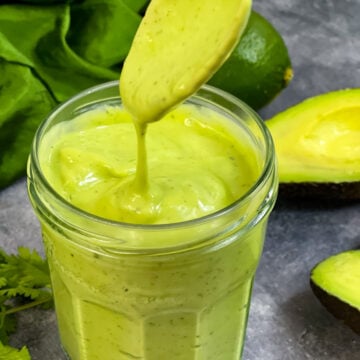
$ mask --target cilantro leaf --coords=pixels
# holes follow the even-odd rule
[[[31,360],[31,359],[30,355],[28,351],[24,346],[23,348],[19,350],[15,348],[5,345],[0,342],[0,360]]]
[[[19,350],[8,345],[9,336],[16,331],[16,322],[15,313],[37,306],[41,306],[45,308],[51,307],[53,303],[48,264],[36,251],[25,247],[20,247],[17,254],[8,254],[0,247],[0,360],[31,360],[30,354],[25,346]]]
[[[14,314],[5,315],[5,309],[3,308],[1,309],[0,310],[0,342],[4,342],[3,343],[8,345],[9,335],[15,332],[16,328],[16,320]]]
[[[0,248],[0,306],[4,304],[7,300],[19,297],[25,300],[50,300],[51,296],[51,290],[49,271],[47,262],[34,250],[30,252],[30,249],[21,246],[18,250],[18,255],[8,255]]]

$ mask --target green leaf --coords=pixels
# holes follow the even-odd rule
[[[5,313],[5,308],[3,307],[4,308],[0,310],[0,341],[4,344],[8,344],[9,336],[10,335],[16,332],[16,320],[14,315],[13,314],[7,315]]]
[[[101,66],[110,67],[120,63],[124,60],[130,48],[133,38],[141,20],[141,16],[129,7],[121,0],[87,0],[82,3],[71,6],[71,25],[66,38],[70,47],[79,55],[90,62]]]
[[[119,73],[102,66],[92,64],[75,53],[67,43],[66,37],[70,27],[70,5],[49,6],[2,5],[0,12],[0,31],[17,50],[27,58],[43,81],[58,101],[63,101],[82,90],[100,83],[119,78]],[[2,49],[0,46],[0,58]]]
[[[53,304],[48,264],[36,251],[24,247],[20,247],[17,254],[7,254],[4,250],[0,248],[0,360],[25,359],[30,359],[30,356],[26,348],[19,350],[7,346],[9,335],[13,333],[16,329],[16,320],[14,314],[21,311],[40,305],[49,307]]]
[[[63,101],[85,89],[107,81],[119,79],[120,69],[141,19],[141,12],[146,6],[149,0],[28,0],[6,1],[0,0],[0,188],[7,186],[25,174],[27,160],[35,132],[39,125],[47,116],[57,103]]]
[[[40,123],[56,103],[49,93],[47,88],[33,71],[31,67],[31,62],[13,47],[6,37],[0,32],[0,132],[0,188],[7,185],[24,174],[27,160],[33,136]]]
[[[11,82],[11,90],[2,98],[0,102],[6,102],[11,96],[14,100],[19,100],[10,110],[9,117],[4,113],[0,114],[0,121],[4,123],[0,128],[0,188],[4,187],[25,174],[26,164],[31,145],[32,139],[37,128],[41,122],[54,105],[54,101],[49,95],[47,91],[31,74],[30,70],[24,67],[7,64],[2,67],[0,63],[0,73],[5,75],[0,80],[0,89],[4,81],[8,80],[8,76],[16,80]]]
[[[10,3],[15,4],[22,4],[20,3],[35,5],[40,5],[44,6],[62,4],[66,4],[76,2],[80,2],[84,0],[0,0],[0,5],[1,3],[8,4]]]
[[[23,348],[19,350],[15,348],[5,345],[4,344],[0,342],[0,360],[31,360],[31,359],[30,355],[28,351],[24,346]]]
[[[48,265],[46,261],[42,259],[36,251],[31,251],[26,248],[20,247],[18,251],[18,255],[7,255],[4,251],[0,249],[0,255],[3,260],[0,264],[0,279],[2,279],[2,286],[0,286],[0,296],[10,299],[19,296],[34,300],[48,298],[49,290],[51,286]]]
[[[123,0],[124,4],[125,4],[130,8],[138,13],[143,13],[150,1],[151,0]]]

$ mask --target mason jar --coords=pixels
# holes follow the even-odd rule
[[[40,126],[35,137],[28,164],[28,191],[31,202],[41,225],[43,240],[49,265],[61,343],[68,358],[72,360],[125,360],[132,359],[155,360],[238,360],[241,356],[245,334],[253,281],[262,251],[268,217],[276,199],[278,183],[273,142],[264,122],[246,104],[226,93],[210,86],[204,86],[185,102],[217,112],[248,140],[254,158],[260,165],[259,175],[248,190],[231,204],[210,214],[194,219],[170,224],[131,224],[103,218],[78,208],[55,191],[44,174],[39,159],[39,149],[46,134],[57,124],[74,119],[79,115],[103,105],[121,107],[117,81],[97,86],[81,93],[56,108]]]

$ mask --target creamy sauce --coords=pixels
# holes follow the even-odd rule
[[[226,246],[213,247],[211,251],[197,251],[193,248],[180,254],[161,252],[157,255],[133,255],[92,249],[93,238],[87,238],[89,248],[77,245],[76,241],[84,241],[84,235],[71,233],[43,224],[42,231],[49,261],[61,340],[70,360],[238,360],[240,356],[253,277],[261,253],[264,234],[264,221],[245,235],[233,233],[239,239]],[[138,196],[137,170],[136,160],[137,156],[136,132],[130,115],[120,107],[103,107],[85,113],[70,121],[59,123],[46,134],[40,150],[40,161],[46,177],[60,195],[77,207],[105,218],[141,224],[172,223],[202,216],[228,205],[248,190],[260,173],[260,160],[245,130],[211,109],[187,104],[178,107],[161,120],[148,127],[146,145],[148,152],[148,189],[142,196]],[[213,237],[212,221],[196,227],[149,231],[146,238],[150,245],[160,247],[164,237],[171,246],[193,243],[195,239]],[[140,232],[130,230],[121,239],[140,251],[148,248]],[[258,199],[255,195],[245,215],[252,218],[257,210]],[[113,245],[117,244],[119,234],[114,227],[114,240],[107,240]],[[234,223],[239,220],[237,212],[230,217]]]
[[[137,172],[133,189],[136,193],[136,197],[142,197],[144,201],[148,198],[147,165],[145,139],[147,127],[149,123],[160,120],[168,111],[195,92],[201,85],[207,81],[222,64],[231,50],[236,44],[246,24],[251,9],[251,0],[228,0],[225,4],[219,1],[197,0],[170,1],[166,0],[153,0],[148,7],[145,17],[140,25],[122,70],[120,81],[120,94],[126,109],[132,114],[136,129],[138,146],[137,161]]]
[[[143,157],[137,162],[137,154],[144,152],[145,144],[141,141],[136,144],[136,133],[129,114],[121,108],[111,107],[102,108],[85,113],[71,121],[58,124],[47,135],[43,142],[40,159],[44,173],[50,182],[63,197],[74,205],[86,211],[105,218],[129,223],[168,223],[188,220],[206,215],[229,205],[246,192],[258,176],[260,165],[256,163],[253,149],[248,140],[235,126],[227,125],[222,117],[214,112],[188,104],[175,109],[158,122],[151,124],[148,129],[146,146],[148,154],[147,162]],[[139,169],[139,164],[147,164],[146,168],[141,165]]]
[[[251,8],[251,0],[226,0],[228,1],[190,0],[173,1],[165,0],[152,0],[134,39],[130,50],[123,67],[120,79],[120,92],[124,105],[138,123],[147,123],[159,120],[165,113],[195,92],[202,84],[206,82],[221,65],[237,42],[246,25]]]

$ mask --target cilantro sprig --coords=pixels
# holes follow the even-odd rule
[[[19,350],[9,346],[5,345],[0,342],[0,360],[31,360],[30,354],[29,353],[25,346],[23,348]]]
[[[36,251],[25,247],[20,247],[17,254],[7,254],[4,250],[0,248],[0,360],[30,360],[30,355],[25,346],[20,351],[8,345],[9,336],[16,331],[16,321],[15,314],[21,311],[29,309],[38,306],[45,308],[50,308],[53,304],[53,300],[51,288],[48,264]]]

